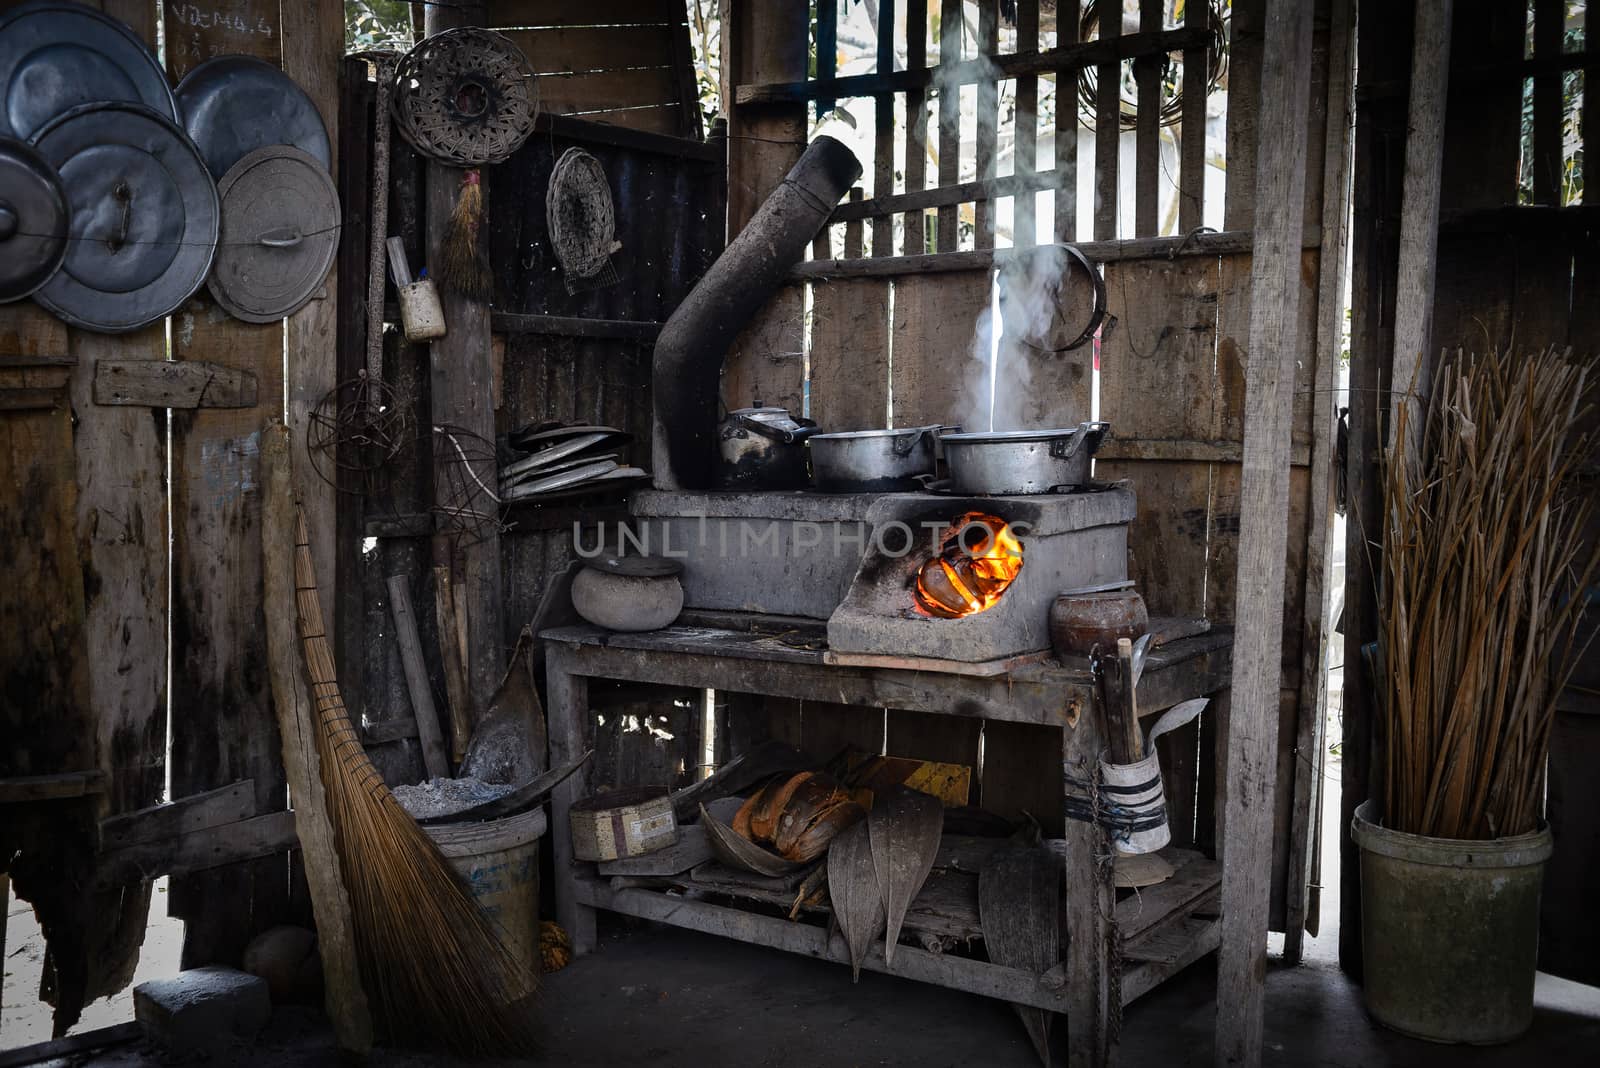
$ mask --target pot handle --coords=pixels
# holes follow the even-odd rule
[[[892,451],[896,457],[903,458],[909,455],[931,428],[922,427],[897,436],[893,440]]]
[[[816,425],[810,420],[803,421],[808,425],[802,425],[792,432],[765,422],[738,415],[731,415],[732,421],[740,427],[764,437],[785,444],[794,444],[802,441],[818,431]]]
[[[1050,454],[1054,458],[1064,460],[1069,459],[1085,446],[1091,456],[1096,452],[1104,440],[1110,437],[1111,429],[1109,422],[1099,421],[1086,421],[1079,424],[1076,432],[1067,438],[1058,438],[1051,442]]]

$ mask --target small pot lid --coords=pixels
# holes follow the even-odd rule
[[[253,150],[232,166],[218,186],[221,214],[219,245],[208,286],[218,303],[232,315],[247,322],[271,322],[284,318],[306,304],[323,283],[334,262],[339,242],[340,211],[336,188],[324,165],[310,154],[293,146],[272,144]]]
[[[41,305],[71,325],[102,332],[126,332],[161,319],[186,301],[203,284],[216,252],[220,216],[216,187],[189,137],[168,118],[140,104],[117,102],[76,107],[51,121],[34,138],[35,147],[61,177],[71,216],[69,247],[62,268],[34,296]]]
[[[663,577],[682,574],[683,564],[680,559],[666,557],[607,554],[585,559],[586,566],[607,573],[630,577]]]
[[[66,196],[56,172],[27,142],[0,136],[0,302],[13,301],[28,296],[54,276],[64,260],[67,249],[69,214]]]
[[[277,67],[253,56],[226,55],[210,59],[191,70],[178,85],[175,96],[185,129],[195,143],[213,176],[220,181],[243,157],[268,145],[293,145],[329,169],[331,156],[329,136],[317,106],[295,81]]]
[[[49,121],[80,105],[113,101],[140,103],[173,120],[178,115],[174,98],[162,68],[141,39],[120,21],[76,2],[34,2],[17,6],[0,17],[0,134],[32,140]]]

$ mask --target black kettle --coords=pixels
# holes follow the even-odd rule
[[[756,399],[754,407],[729,411],[719,427],[719,484],[726,489],[766,490],[804,489],[809,483],[807,439],[818,430],[814,420],[792,417],[786,408],[764,406]]]

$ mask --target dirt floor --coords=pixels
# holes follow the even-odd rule
[[[920,1068],[977,1065],[1026,1068],[1039,1064],[1009,1008],[1000,1003],[871,973],[853,986],[844,967],[695,934],[620,922],[605,929],[601,951],[549,978],[542,1008],[547,1028],[547,1055],[537,1063],[583,1068],[641,1065],[677,1068],[916,1065]],[[1487,1049],[1439,1046],[1403,1038],[1372,1025],[1361,1008],[1359,992],[1324,958],[1296,968],[1273,967],[1267,979],[1266,1064],[1365,1068],[1375,1066],[1579,1065],[1590,1062],[1600,1043],[1600,991],[1541,975],[1533,1031],[1511,1046]],[[1216,979],[1211,957],[1130,1008],[1122,1023],[1122,1065],[1168,1067],[1210,1065]],[[258,1046],[226,1059],[232,1068],[337,1064],[326,1025],[307,1010],[282,1010]],[[132,1046],[77,1061],[51,1062],[109,1068],[138,1068],[175,1063],[147,1049]],[[458,1061],[384,1052],[370,1062],[378,1068],[444,1068]],[[1065,1034],[1058,1030],[1054,1043],[1063,1054]]]

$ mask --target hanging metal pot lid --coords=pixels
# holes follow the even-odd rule
[[[91,330],[114,333],[133,330],[164,317],[190,297],[206,279],[218,241],[219,213],[216,187],[192,142],[173,121],[142,105],[118,102],[77,107],[51,121],[34,138],[35,147],[60,176],[71,215],[69,246],[61,270],[35,294],[35,300],[69,324]]]
[[[219,245],[207,287],[220,305],[234,317],[256,323],[278,321],[300,308],[319,290],[334,262],[339,242],[340,210],[335,185],[322,163],[306,152],[288,145],[267,145],[251,152],[235,163],[218,185],[221,213]]]
[[[267,145],[292,145],[311,155],[325,170],[331,166],[330,139],[317,106],[295,81],[276,66],[249,55],[225,55],[210,59],[191,70],[176,88],[175,95],[185,129],[196,144],[213,176],[220,181],[241,158]]]
[[[0,136],[0,302],[16,301],[34,292],[57,272],[66,254],[69,214],[65,192],[54,169],[26,142]]]
[[[164,72],[145,44],[124,23],[82,4],[56,1],[21,4],[0,16],[0,135],[33,139],[46,123],[76,106],[119,100],[143,104],[169,118],[177,118],[176,104]]]

